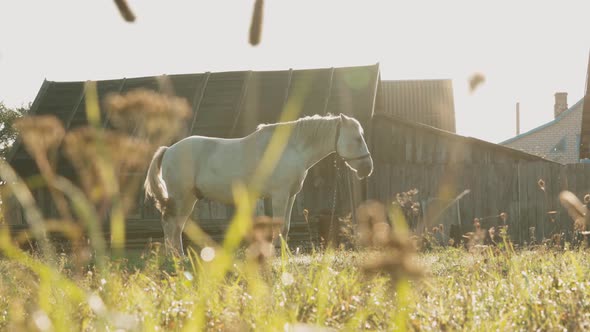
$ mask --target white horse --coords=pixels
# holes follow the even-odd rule
[[[331,153],[336,152],[356,174],[359,179],[369,176],[373,169],[373,162],[363,136],[363,129],[356,119],[340,114],[340,116],[313,116],[301,118],[295,121],[274,124],[260,125],[255,132],[243,138],[229,139],[194,136],[187,137],[169,147],[158,147],[151,161],[144,186],[147,196],[151,196],[156,202],[156,206],[162,214],[162,223],[167,251],[183,255],[182,232],[197,200],[203,198],[207,198],[227,204],[233,203],[232,186],[238,182],[248,184],[256,170],[274,132],[279,126],[292,126],[291,135],[276,166],[260,189],[260,197],[270,197],[272,201],[272,209],[273,217],[283,219],[282,236],[286,241],[289,228],[292,207],[296,196],[301,189],[309,169]]]

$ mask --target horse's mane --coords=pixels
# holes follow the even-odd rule
[[[294,126],[290,138],[290,142],[294,141],[299,142],[306,146],[316,144],[326,139],[326,132],[332,131],[336,128],[337,122],[332,120],[339,120],[339,116],[329,114],[325,116],[318,115],[317,115],[303,117],[293,121],[270,124],[262,124],[258,125],[256,131],[269,130],[273,130],[280,126]]]

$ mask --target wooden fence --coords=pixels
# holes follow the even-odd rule
[[[368,197],[385,202],[393,202],[396,194],[414,188],[419,190],[418,198],[421,203],[424,215],[422,227],[430,227],[442,223],[448,231],[451,224],[460,225],[462,233],[473,229],[473,219],[480,218],[483,227],[487,228],[500,223],[499,215],[503,212],[508,214],[509,233],[512,239],[520,243],[530,240],[529,229],[535,226],[535,236],[537,240],[550,237],[553,233],[571,231],[574,224],[559,203],[558,196],[562,190],[570,190],[580,198],[585,194],[590,192],[590,164],[577,164],[563,165],[541,161],[520,161],[513,163],[465,164],[380,164],[375,166],[375,173],[368,186]],[[470,192],[455,202],[451,201],[466,189]],[[539,184],[539,180],[544,180],[543,189]]]
[[[395,200],[395,194],[415,188],[419,190],[418,198],[422,206],[423,215],[421,227],[431,227],[442,223],[448,233],[452,225],[460,225],[462,233],[473,230],[473,219],[479,218],[483,227],[487,228],[500,223],[499,215],[503,212],[508,214],[509,233],[512,240],[518,243],[530,242],[529,228],[534,227],[537,242],[560,231],[570,235],[574,224],[557,200],[561,190],[570,190],[581,198],[590,191],[590,164],[577,164],[563,165],[542,161],[519,161],[513,162],[474,164],[459,163],[443,164],[410,164],[404,163],[390,164],[379,162],[375,165],[374,173],[366,182],[366,195],[355,193],[354,205],[350,204],[350,186],[359,187],[360,183],[350,177],[349,171],[341,168],[340,172],[334,174],[329,163],[322,165],[326,183],[333,184],[335,174],[340,175],[337,205],[337,215],[345,215],[366,198],[375,199],[387,204]],[[312,217],[321,211],[329,211],[333,190],[324,184],[322,190],[314,187],[313,181],[306,181],[305,187],[299,197],[293,216],[291,238],[294,245],[309,245],[309,239],[318,240],[318,223],[314,218],[310,229],[303,219],[302,209],[309,209]],[[127,248],[143,248],[149,240],[161,241],[162,233],[159,220],[155,218],[141,219],[127,221]],[[230,215],[220,219],[212,219],[214,209],[207,207],[194,214],[201,216],[200,223],[216,240],[221,240]],[[453,199],[466,190],[470,192],[453,203]],[[26,225],[12,225],[13,231],[24,229]],[[543,191],[539,184],[539,179],[544,181]],[[557,212],[549,215],[550,210]]]

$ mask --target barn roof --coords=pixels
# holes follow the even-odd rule
[[[546,160],[527,153],[487,142],[454,134],[455,122],[453,93],[451,80],[380,81],[379,64],[369,66],[273,71],[242,71],[169,75],[175,94],[187,99],[193,110],[193,116],[186,126],[187,135],[194,134],[221,137],[240,137],[252,132],[258,124],[277,122],[283,107],[288,99],[301,84],[308,84],[310,88],[302,106],[301,116],[307,115],[333,113],[344,113],[355,117],[364,125],[368,124],[375,114],[379,114],[381,119],[405,123],[407,127],[440,135],[449,135],[464,142],[489,149],[499,150],[511,156],[525,160]],[[38,115],[52,114],[58,117],[68,130],[86,124],[84,82],[58,82],[45,80],[32,106],[31,112]],[[97,81],[99,99],[112,92],[123,93],[138,88],[159,90],[158,75],[149,77],[127,78]],[[17,142],[8,157],[8,161],[28,160],[30,155]],[[103,113],[104,125],[108,127],[108,119]]]
[[[419,135],[433,135],[442,139],[448,140],[461,145],[471,147],[471,151],[479,155],[485,155],[489,158],[507,158],[511,160],[536,161],[541,161],[556,164],[560,163],[545,158],[505,146],[478,139],[473,137],[463,136],[428,125],[407,120],[401,117],[388,114],[375,114],[374,120],[380,123],[388,122],[395,123],[402,126],[406,130],[410,130],[419,133]],[[457,160],[467,160],[474,157],[465,152]],[[376,150],[379,146],[378,145],[373,147]],[[374,154],[378,154],[378,151],[374,151]],[[439,139],[434,140],[439,142]]]
[[[428,125],[451,132],[456,132],[455,121],[454,98],[452,80],[448,79],[438,79],[434,80],[381,80],[378,92],[378,110],[387,114],[400,117],[407,120]]]
[[[365,124],[372,118],[379,78],[379,64],[367,66],[313,69],[305,70],[210,72],[193,74],[169,75],[175,95],[186,98],[192,107],[193,115],[186,128],[189,135],[200,135],[222,137],[240,137],[252,132],[259,123],[276,123],[286,102],[301,85],[307,85],[309,89],[303,102],[301,116],[307,115],[333,113],[342,113],[353,116]],[[50,114],[57,116],[62,122],[67,130],[87,124],[85,106],[84,82],[58,82],[45,80],[32,106],[32,113],[37,115]],[[127,78],[97,81],[97,89],[100,100],[109,93],[122,93],[139,88],[159,90],[158,76]],[[9,155],[8,160],[30,159],[18,142]],[[103,119],[107,118],[103,113]]]

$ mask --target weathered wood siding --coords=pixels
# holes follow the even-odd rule
[[[415,188],[419,190],[418,196],[423,208],[424,222],[420,227],[430,227],[443,223],[448,232],[451,224],[460,224],[464,232],[472,230],[474,218],[480,218],[482,226],[487,228],[500,223],[499,213],[504,212],[508,214],[509,233],[512,239],[522,242],[529,240],[529,228],[534,226],[537,240],[550,237],[555,232],[571,230],[573,225],[565,210],[559,205],[558,196],[561,191],[567,189],[581,197],[590,191],[590,164],[579,164],[563,165],[538,158],[524,157],[495,145],[423,127],[419,128],[409,126],[404,121],[382,120],[373,122],[373,153],[375,164],[375,172],[369,180],[367,197],[387,203],[394,201],[396,194]],[[450,202],[465,190],[471,191],[456,203]],[[544,191],[538,185],[540,178],[545,182]],[[548,211],[557,211],[553,222]]]

